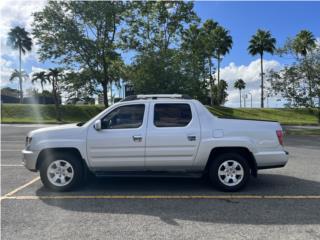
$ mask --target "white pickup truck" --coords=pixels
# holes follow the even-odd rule
[[[71,124],[40,129],[30,132],[26,138],[26,146],[23,152],[23,161],[26,168],[32,171],[40,171],[41,180],[45,186],[58,191],[66,191],[80,184],[89,171],[99,176],[208,176],[214,186],[225,191],[236,191],[244,187],[248,182],[251,175],[256,176],[259,169],[283,167],[287,163],[288,154],[283,147],[283,135],[281,125],[276,122],[229,119],[214,117],[200,102],[181,95],[139,95],[126,98],[108,108],[84,124]]]

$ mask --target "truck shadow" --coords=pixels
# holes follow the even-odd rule
[[[167,224],[178,225],[177,220],[183,220],[216,223],[243,224],[320,224],[320,217],[319,213],[320,203],[320,199],[207,199],[41,199],[45,204],[71,211],[87,212],[91,212],[103,214],[121,214],[144,215],[158,217]],[[67,193],[57,193],[51,192],[41,187],[36,192],[36,196],[64,196],[68,195],[81,196],[99,196],[103,195],[140,196],[150,195],[165,196],[172,196],[185,195],[200,196],[231,195],[228,193],[224,193],[214,190],[210,185],[199,179],[184,179],[134,178],[93,178],[87,185],[75,191]],[[258,179],[253,179],[245,190],[233,194],[236,195],[279,195],[283,196],[298,195],[320,195],[320,182],[318,182],[287,176],[268,174],[261,174]]]

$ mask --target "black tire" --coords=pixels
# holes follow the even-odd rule
[[[72,154],[68,153],[64,153],[63,152],[59,153],[55,153],[50,156],[46,156],[46,157],[42,162],[39,169],[40,171],[40,176],[41,180],[45,187],[46,187],[55,191],[63,192],[64,191],[68,191],[73,189],[80,185],[84,177],[84,168],[80,159]],[[48,168],[52,162],[56,161],[57,160],[63,160],[70,164],[72,166],[73,170],[73,176],[69,183],[67,185],[61,186],[54,185],[48,178],[47,173]]]
[[[248,163],[244,157],[237,153],[223,153],[214,158],[209,167],[209,177],[212,184],[219,189],[223,191],[232,192],[237,191],[244,188],[247,184],[250,178],[250,168],[248,164]],[[230,186],[223,182],[224,178],[223,180],[221,176],[219,179],[219,174],[218,175],[219,167],[224,163],[231,163],[227,161],[232,160],[239,164],[242,168],[243,171],[242,180],[240,176],[241,175],[236,175],[236,177],[239,181],[240,182],[230,183],[228,181],[228,184],[235,184],[237,185]],[[239,166],[238,168],[238,169],[242,169]]]

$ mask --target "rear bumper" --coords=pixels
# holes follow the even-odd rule
[[[283,167],[287,164],[289,156],[289,153],[286,151],[278,151],[274,152],[261,152],[254,154],[254,156],[256,160],[257,165],[257,169],[263,169],[278,168]]]
[[[39,153],[38,151],[22,150],[22,160],[23,164],[28,170],[33,171],[37,171],[36,166],[37,158]]]

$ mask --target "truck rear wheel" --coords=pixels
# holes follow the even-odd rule
[[[243,158],[240,154],[234,153],[223,153],[225,154],[218,155],[212,162],[209,169],[209,174],[210,180],[213,185],[221,190],[230,192],[237,191],[245,187],[249,180],[250,176],[250,169],[248,164],[245,158]]]
[[[40,167],[40,174],[41,180],[45,187],[49,188],[56,191],[66,191],[70,190],[75,187],[78,186],[83,178],[83,172],[84,170],[81,162],[76,157],[69,153],[56,153],[51,156],[47,156],[42,163]]]

